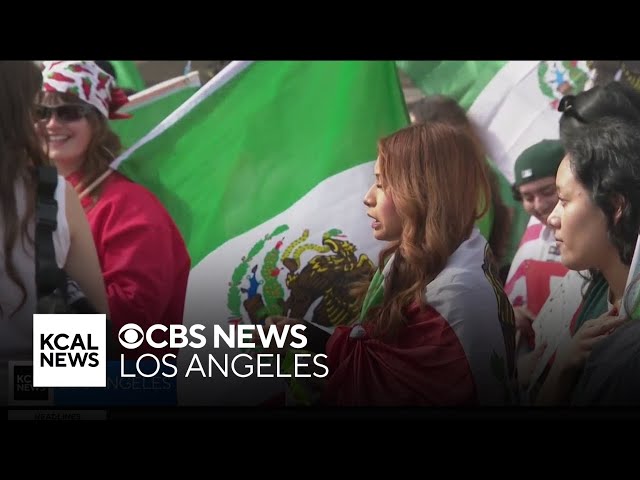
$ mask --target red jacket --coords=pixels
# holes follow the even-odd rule
[[[90,195],[82,199],[95,242],[104,278],[112,321],[115,335],[127,323],[137,323],[145,332],[152,324],[182,324],[187,284],[191,263],[183,238],[165,208],[154,195],[142,186],[131,181],[118,172],[114,172],[102,183],[100,195],[95,205]],[[175,349],[154,349],[144,343],[136,350],[124,350],[127,358],[135,358],[147,352],[160,356],[166,353],[178,353]],[[152,337],[158,342],[168,339],[168,335],[158,331]],[[80,175],[74,173],[66,179],[75,186],[78,182]]]

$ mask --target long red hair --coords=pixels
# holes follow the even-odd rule
[[[467,128],[439,122],[429,122],[407,127],[379,141],[378,147],[381,179],[386,191],[392,198],[403,226],[401,240],[392,243],[380,253],[380,269],[392,254],[396,253],[385,288],[382,305],[368,312],[366,320],[374,323],[375,331],[382,336],[395,333],[405,321],[403,309],[414,303],[426,308],[424,289],[444,268],[448,259],[471,234],[475,223],[486,211],[487,205],[479,211],[477,198],[489,198],[490,192],[488,169],[483,153]]]

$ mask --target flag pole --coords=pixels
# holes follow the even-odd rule
[[[122,107],[120,111],[125,112],[138,107],[147,102],[189,86],[200,86],[199,71],[188,72],[183,75],[165,81],[148,88],[129,97],[129,102]],[[110,167],[79,194],[79,198],[81,199],[88,195],[116,170]]]
[[[85,189],[79,194],[79,199],[81,199],[88,195],[101,183],[109,176],[115,171],[109,167],[105,172],[101,175]]]
[[[158,97],[163,96],[183,88],[187,88],[191,86],[199,87],[201,84],[198,70],[164,81],[132,95],[128,97],[128,102],[118,111],[127,112],[133,108],[136,108],[150,100],[154,100]]]

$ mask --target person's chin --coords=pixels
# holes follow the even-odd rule
[[[74,165],[78,163],[75,159],[70,157],[62,152],[58,152],[52,151],[49,156],[50,160],[55,163],[56,167],[68,169]]]
[[[381,241],[385,241],[387,240],[385,235],[383,231],[379,230],[374,230],[373,233],[374,238],[377,240]]]
[[[567,269],[577,271],[586,270],[590,267],[585,266],[583,262],[580,262],[573,258],[569,256],[561,254],[561,262]]]
[[[68,155],[62,150],[54,149],[50,149],[49,152],[49,157],[53,162],[61,164],[65,164],[70,163],[70,160]]]

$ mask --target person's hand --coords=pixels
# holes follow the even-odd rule
[[[275,328],[277,329],[279,338],[284,331],[285,325],[289,325],[289,331],[290,332],[293,326],[303,322],[300,320],[282,316],[271,316],[266,318],[264,326],[264,337],[272,339],[270,343],[265,349],[269,352],[282,354],[286,352],[292,340],[292,335],[289,332],[283,345],[283,348],[279,348],[276,343],[276,340],[274,335],[269,336],[269,331]],[[254,330],[252,341],[257,345],[262,345],[261,337],[257,330]]]
[[[617,316],[611,316],[610,313],[606,313],[597,318],[587,321],[575,334],[567,347],[558,359],[561,363],[563,369],[570,370],[578,370],[583,367],[593,348],[596,344],[605,338],[624,322],[624,318]]]
[[[514,312],[516,331],[520,333],[520,336],[526,339],[530,348],[534,348],[535,344],[535,333],[533,329],[532,324],[536,316],[525,307],[527,306],[519,306],[513,308]]]
[[[547,343],[543,343],[534,350],[519,357],[517,365],[518,371],[518,382],[523,387],[527,387],[530,382],[530,378],[537,364],[547,347]]]

